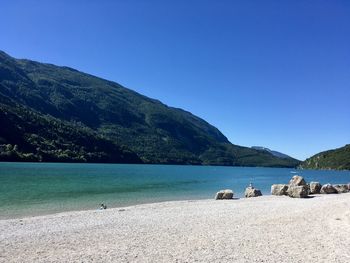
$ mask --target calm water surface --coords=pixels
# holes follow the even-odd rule
[[[212,198],[218,190],[228,188],[234,190],[236,196],[241,197],[246,186],[251,182],[265,194],[269,194],[271,183],[287,183],[296,170],[281,168],[257,168],[197,166],[100,164],[26,163],[0,163],[0,219],[53,213],[72,210],[97,209],[100,203],[105,203],[109,207],[116,207],[137,204],[172,200],[201,199]],[[350,171],[325,171],[303,170],[297,172],[308,181],[318,181],[322,183],[350,183]]]

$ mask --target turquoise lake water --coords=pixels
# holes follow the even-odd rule
[[[201,199],[213,198],[218,190],[227,188],[232,189],[237,197],[242,197],[245,187],[251,182],[265,194],[269,194],[271,185],[275,183],[287,183],[296,172],[301,175],[308,181],[318,181],[322,183],[350,183],[350,171],[325,171],[305,170],[297,171],[292,169],[278,168],[259,168],[203,166],[149,165],[97,164],[29,163],[0,163],[0,219],[46,214],[74,210],[97,209],[100,203],[105,203],[109,207],[118,207],[136,204],[174,200]]]

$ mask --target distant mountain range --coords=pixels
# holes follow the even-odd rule
[[[13,58],[0,51],[0,161],[82,162],[135,163],[216,165],[247,166],[296,167],[300,161],[287,157],[276,156],[272,152],[253,149],[232,144],[219,130],[200,118],[184,110],[167,106],[159,101],[139,94],[116,83],[83,73],[71,68],[36,62],[30,60]]]
[[[287,155],[277,151],[271,150],[269,148],[258,146],[252,146],[251,148],[256,150],[269,152],[270,153],[275,156],[279,158],[286,159],[293,159],[293,158]]]
[[[305,169],[323,169],[346,170],[350,170],[350,144],[348,144],[343,147],[332,150],[325,151],[317,154],[307,159],[302,163],[301,162],[300,168]]]

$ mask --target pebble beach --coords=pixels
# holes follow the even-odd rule
[[[285,196],[267,196],[229,200],[198,200],[180,201],[146,204],[120,208],[71,212],[17,219],[0,220],[0,262],[350,262],[350,193],[334,195],[316,195],[311,198],[296,199]]]

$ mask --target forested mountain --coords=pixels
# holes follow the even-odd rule
[[[300,166],[300,168],[307,169],[327,169],[346,170],[350,170],[350,144],[348,144],[343,147],[332,150],[325,151],[317,154],[305,160]]]
[[[217,129],[203,120],[184,110],[170,107],[157,100],[146,97],[116,83],[83,73],[71,68],[36,62],[24,59],[16,59],[0,51],[0,160],[19,161],[109,162],[118,163],[150,163],[228,165],[251,166],[293,167],[299,164],[297,160],[278,158],[269,153],[234,145]]]

